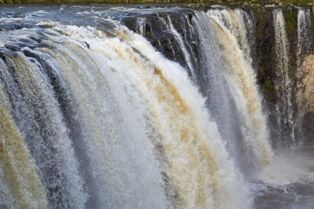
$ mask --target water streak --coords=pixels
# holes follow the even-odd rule
[[[33,161],[29,152],[24,144],[22,136],[13,121],[10,117],[10,113],[6,110],[5,105],[6,98],[2,94],[1,98],[0,111],[0,136],[1,134],[0,143],[0,183],[1,181],[0,192],[1,202],[0,206],[3,208],[9,208],[32,209],[30,208],[42,209],[47,208],[47,201],[44,189],[41,181],[38,175],[36,166]]]
[[[289,45],[285,28],[285,22],[282,10],[280,9],[274,9],[273,12],[274,29],[275,35],[275,41],[276,63],[276,79],[275,86],[277,94],[279,99],[276,105],[277,122],[278,128],[278,136],[282,136],[282,140],[277,139],[285,144],[291,141],[295,143],[295,125],[294,120],[293,97],[293,83],[290,78],[289,67]]]

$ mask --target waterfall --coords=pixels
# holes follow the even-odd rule
[[[298,73],[300,69],[302,64],[302,55],[306,54],[310,52],[312,48],[311,29],[311,13],[310,9],[306,9],[300,8],[298,9],[297,24],[297,65],[298,69]],[[297,74],[298,78],[302,75]]]
[[[227,9],[223,8],[223,9],[218,8],[218,9],[214,8],[207,11],[207,14],[218,21],[231,32],[236,39],[240,47],[244,54],[246,60],[250,63],[252,62],[251,49],[252,46],[250,45],[249,38],[253,39],[252,38],[253,26],[253,17],[245,11],[242,9],[234,9],[236,10]]]
[[[222,53],[220,53],[218,44],[216,43],[213,31],[210,30],[211,26],[208,16],[202,13],[197,13],[195,18],[193,18],[193,24],[200,39],[199,47],[201,52],[200,61],[200,65],[201,71],[198,78],[201,91],[206,98],[206,104],[212,116],[216,121],[220,132],[224,140],[228,140],[227,147],[235,159],[237,164],[240,164],[241,159],[237,152],[240,148],[241,133],[235,121],[238,117],[234,107],[234,102],[230,94],[229,89],[225,86],[226,82],[222,73],[224,70]]]
[[[13,208],[47,208],[47,202],[45,198],[44,190],[37,172],[36,166],[32,160],[29,152],[23,142],[22,135],[18,130],[8,111],[5,108],[5,104],[2,103],[7,101],[5,99],[1,94],[0,119],[1,119],[0,126],[0,132],[1,138],[0,145],[1,155],[0,166],[1,164],[0,173],[0,194],[1,206]]]
[[[308,8],[294,7],[289,10],[273,6],[260,8],[215,6],[206,7],[206,11],[190,7],[106,7],[99,5],[84,6],[22,7],[15,11],[5,7],[0,10],[0,208],[35,209],[221,209],[312,208],[313,204],[313,171],[312,156],[296,151],[296,142],[301,141],[299,135],[304,129],[304,116],[311,117],[312,110],[301,109],[303,104],[311,108],[313,82],[311,69],[313,44],[312,36],[311,13]],[[288,43],[294,33],[286,32],[289,23],[284,21],[286,15],[297,20],[296,43]],[[265,83],[274,86],[270,96],[265,91]]]
[[[303,143],[306,141],[304,139],[306,134],[304,130],[303,120],[305,116],[307,110],[311,105],[312,102],[310,90],[312,85],[311,78],[311,73],[307,68],[311,65],[308,66],[304,65],[308,62],[310,63],[311,61],[306,61],[306,55],[310,54],[313,48],[312,34],[311,32],[312,28],[311,23],[311,13],[310,9],[298,8],[297,25],[297,55],[296,53],[297,61],[297,67],[296,76],[297,80],[296,93],[296,103],[297,109],[296,120],[297,136],[301,139],[297,140],[301,143]]]
[[[196,24],[198,28],[198,33],[202,35],[201,39],[202,53],[206,61],[202,67],[208,71],[203,73],[199,79],[202,80],[201,85],[205,94],[209,98],[208,107],[214,115],[217,121],[225,139],[228,139],[228,143],[232,153],[242,167],[246,167],[244,172],[254,172],[254,169],[261,168],[269,163],[272,157],[272,151],[268,140],[269,134],[267,129],[266,120],[262,112],[261,99],[255,81],[255,74],[250,62],[245,58],[245,54],[240,48],[235,37],[224,25],[217,17],[217,11],[214,13],[208,11],[209,17],[202,14],[198,14],[198,20]],[[243,156],[236,156],[243,152]],[[246,40],[243,45],[248,45]],[[226,10],[221,12],[225,14]],[[234,25],[240,25],[241,22]],[[240,122],[241,126],[237,126]],[[229,120],[236,120],[231,122]]]
[[[25,135],[25,141],[29,148],[40,171],[40,175],[45,184],[48,195],[48,202],[55,207],[66,207],[73,206],[77,208],[82,208],[84,204],[85,195],[81,188],[83,184],[78,174],[79,166],[74,154],[68,131],[63,121],[63,117],[53,90],[53,86],[47,81],[48,77],[44,72],[46,66],[39,66],[34,59],[32,63],[23,53],[19,52],[14,55],[10,54],[5,56],[3,61],[6,66],[1,68],[1,73],[2,81],[6,89],[10,93],[11,111],[23,135]],[[28,50],[24,51],[27,55]],[[69,198],[71,194],[73,197]]]
[[[145,18],[141,18],[141,17],[137,19],[136,26],[136,31],[142,35],[144,35],[145,31],[146,18],[145,20]]]
[[[293,106],[293,83],[290,78],[289,63],[289,45],[285,28],[285,22],[282,10],[280,9],[274,9],[273,12],[274,30],[275,36],[276,76],[275,86],[276,90],[279,100],[277,101],[276,108],[277,119],[278,131],[277,137],[281,137],[283,139],[277,139],[278,141],[282,141],[283,145],[289,143],[289,141],[296,142],[295,135],[294,111]]]
[[[107,22],[115,28],[108,34],[90,27],[64,26],[59,24],[45,22],[37,24],[40,30],[27,29],[19,34],[11,32],[10,38],[1,36],[1,83],[5,92],[9,94],[8,105],[9,113],[15,120],[18,125],[11,128],[15,131],[21,130],[23,140],[19,139],[18,149],[28,149],[39,169],[31,169],[30,177],[36,180],[36,172],[41,177],[37,179],[38,190],[32,189],[35,201],[28,201],[42,206],[34,208],[46,208],[45,203],[47,197],[48,208],[208,208],[250,208],[250,200],[241,176],[227,152],[215,122],[210,118],[202,97],[189,79],[183,68],[166,59],[151,46],[146,40],[113,22]],[[4,178],[11,190],[14,180]],[[12,193],[12,200],[24,200]],[[13,203],[8,202],[6,206],[11,208]],[[13,135],[8,134],[8,140],[12,140]],[[40,191],[40,184],[47,193]],[[30,166],[33,164],[19,161]]]

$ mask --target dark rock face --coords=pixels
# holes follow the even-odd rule
[[[260,90],[263,95],[264,99],[264,105],[266,108],[266,112],[270,113],[268,119],[270,125],[275,126],[276,124],[275,105],[277,100],[274,79],[276,77],[275,68],[275,52],[274,48],[275,42],[275,37],[273,25],[272,10],[270,9],[263,9],[255,12],[256,16],[256,57],[253,57],[253,59],[256,64],[257,76],[257,82],[260,87]],[[272,129],[272,135],[275,135],[275,129]]]
[[[179,63],[187,69],[189,74],[191,73],[187,62],[184,56],[184,53],[180,44],[183,43],[185,46],[188,53],[192,59],[192,64],[196,70],[198,67],[198,63],[197,59],[198,55],[198,43],[197,36],[190,26],[192,25],[191,20],[193,16],[193,10],[187,9],[182,9],[178,10],[163,12],[165,11],[159,12],[127,17],[123,19],[123,23],[132,30],[143,35],[146,39],[150,41],[153,46],[165,56],[169,59]],[[173,30],[173,29],[179,34],[182,41],[181,43],[178,39],[178,37]],[[139,22],[140,19],[145,19],[141,26]],[[174,26],[172,29],[170,25]]]
[[[302,119],[301,126],[303,129],[304,134],[303,135],[303,140],[308,143],[313,143],[314,130],[313,126],[314,122],[314,112],[307,112]]]

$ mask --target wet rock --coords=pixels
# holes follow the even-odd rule
[[[300,134],[303,139],[304,137],[304,141],[309,142],[313,142],[314,134],[313,123],[314,125],[314,55],[308,55],[304,60],[302,67],[301,78],[299,82],[298,88],[297,101],[299,109],[299,117],[301,122],[300,126],[301,134]]]

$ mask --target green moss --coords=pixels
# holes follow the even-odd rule
[[[294,10],[290,8],[291,9],[286,9],[285,13],[285,24],[287,36],[289,43],[289,75],[292,80],[294,80],[296,72],[297,66],[297,56],[296,58],[297,50],[296,46],[297,38],[297,14],[296,10]]]
[[[276,92],[274,83],[272,79],[273,77],[267,73],[265,72],[263,68],[260,68],[257,72],[257,80],[261,88],[261,90],[264,96],[267,101],[274,101],[276,97]]]
[[[273,83],[270,79],[266,79],[263,85],[263,92],[266,98],[271,99],[273,99],[274,98],[276,94],[275,92],[275,88]]]
[[[152,37],[152,35],[153,35],[151,30],[150,29],[146,29],[145,34],[146,37]]]
[[[266,80],[263,87],[265,91],[269,92],[273,90],[273,85],[271,81],[270,80]]]
[[[286,15],[285,20],[285,25],[287,34],[290,34],[294,32],[295,31],[296,23],[297,25],[296,20],[297,20],[295,15],[292,11],[288,11],[284,14]]]

